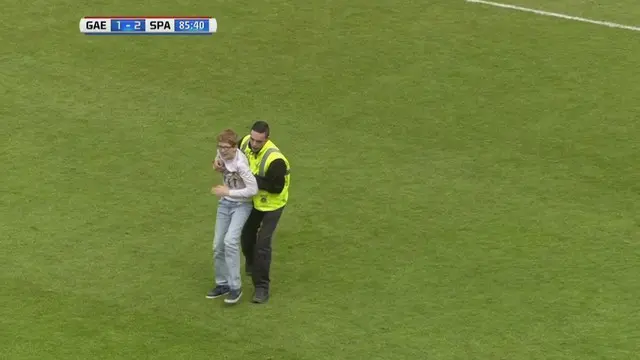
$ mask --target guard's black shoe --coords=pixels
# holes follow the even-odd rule
[[[254,296],[252,300],[253,303],[262,304],[267,302],[269,298],[269,294],[268,290],[259,288],[257,288],[255,292]]]

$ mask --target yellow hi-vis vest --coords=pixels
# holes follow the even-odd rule
[[[290,164],[286,158],[271,140],[267,141],[258,154],[254,153],[249,145],[250,135],[247,135],[242,139],[240,147],[241,151],[247,156],[252,173],[258,176],[265,176],[267,170],[272,162],[277,159],[283,159],[287,168],[284,187],[281,193],[277,194],[268,192],[264,190],[259,190],[257,194],[253,197],[253,205],[255,209],[262,211],[274,211],[286,205],[288,200],[288,193],[290,182]]]

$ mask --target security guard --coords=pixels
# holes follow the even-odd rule
[[[272,255],[272,244],[273,236],[280,218],[288,201],[290,181],[290,166],[287,159],[269,138],[269,125],[263,121],[257,121],[252,127],[249,135],[245,136],[239,144],[240,148],[247,156],[251,170],[256,178],[259,191],[253,198],[253,209],[243,229],[241,239],[242,250],[245,257],[246,271],[252,276],[255,292],[252,302],[257,303],[265,303],[269,299],[270,291],[270,279],[269,275]]]

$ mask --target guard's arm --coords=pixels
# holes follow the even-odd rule
[[[282,192],[284,188],[287,169],[286,162],[282,159],[274,159],[269,166],[264,176],[256,176],[257,183],[260,190],[264,190],[270,193],[278,194]]]

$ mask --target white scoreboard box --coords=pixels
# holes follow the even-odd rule
[[[215,18],[208,17],[112,17],[86,17],[81,19],[79,25],[81,33],[92,35],[105,34],[120,35],[148,34],[187,35],[210,34],[217,32],[217,22]]]

